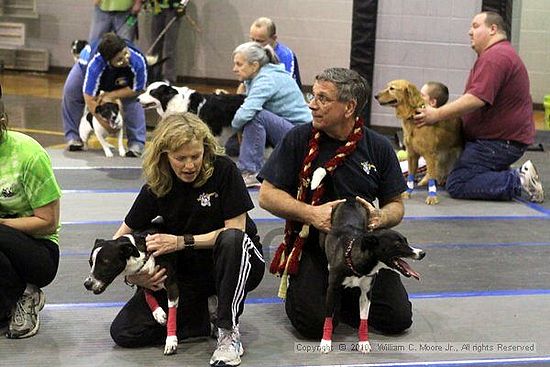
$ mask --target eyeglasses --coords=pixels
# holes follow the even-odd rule
[[[306,101],[311,104],[314,100],[321,106],[325,106],[328,104],[336,101],[335,99],[331,99],[324,95],[315,95],[311,93],[307,93],[306,96]]]
[[[123,50],[110,60],[111,65],[115,67],[121,67],[127,65],[128,62],[130,57],[130,51],[126,48]]]

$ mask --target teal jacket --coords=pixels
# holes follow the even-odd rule
[[[312,121],[312,116],[301,91],[293,78],[285,69],[284,64],[267,64],[262,66],[256,76],[250,80],[244,81],[247,95],[244,102],[237,111],[232,121],[232,127],[236,129],[240,129],[248,122],[253,119],[258,112],[264,109],[269,111],[285,119],[294,124],[308,123]]]

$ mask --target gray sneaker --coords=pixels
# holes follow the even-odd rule
[[[544,200],[544,193],[541,180],[537,170],[531,160],[527,160],[520,168],[519,171],[519,175],[521,183],[522,189],[528,194],[529,201],[538,203],[542,203]]]
[[[256,177],[257,173],[255,173],[247,171],[242,171],[241,175],[246,186],[248,188],[258,187],[261,186],[260,182],[258,181]]]
[[[26,293],[22,295],[12,310],[12,313],[6,337],[12,339],[20,339],[33,336],[38,332],[40,324],[39,316],[38,312],[43,309],[45,302],[45,295],[39,288],[35,287],[29,294]]]
[[[240,334],[238,325],[231,330],[219,328],[218,333],[219,333],[217,347],[212,356],[209,364],[214,367],[231,366],[238,366],[241,362],[241,356],[245,353],[240,339]]]
[[[126,157],[136,157],[138,158],[142,156],[143,150],[143,146],[140,146],[142,145],[135,143],[133,143],[128,146],[128,150],[126,153]]]
[[[82,151],[83,149],[83,142],[79,139],[72,139],[67,142],[67,150],[70,151]]]

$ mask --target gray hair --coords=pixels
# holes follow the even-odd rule
[[[367,81],[358,73],[356,71],[344,68],[330,68],[326,69],[315,77],[315,81],[322,82],[328,82],[332,83],[336,86],[338,95],[337,97],[340,102],[347,102],[353,100],[355,100],[357,104],[355,111],[355,117],[357,117],[363,110],[371,93],[371,89]]]
[[[245,58],[248,63],[258,62],[261,67],[269,63],[278,64],[279,60],[276,55],[272,47],[269,45],[262,46],[262,45],[256,42],[246,42],[236,47],[233,53],[233,57],[237,54],[242,54]]]

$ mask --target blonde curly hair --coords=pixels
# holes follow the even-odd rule
[[[152,192],[158,197],[164,196],[172,189],[173,181],[173,177],[168,159],[167,153],[177,151],[184,145],[194,140],[203,142],[204,150],[203,160],[201,170],[193,184],[194,187],[201,187],[212,176],[214,169],[214,162],[217,156],[225,155],[224,149],[218,142],[206,124],[198,117],[194,114],[188,112],[170,115],[162,120],[157,126],[154,131],[152,140],[147,146],[144,153],[143,168],[143,175]]]

